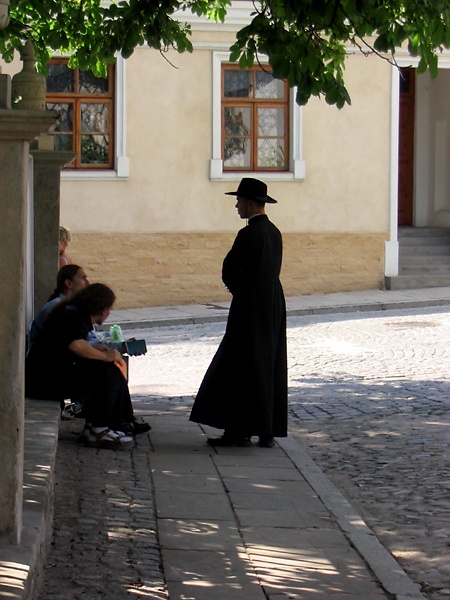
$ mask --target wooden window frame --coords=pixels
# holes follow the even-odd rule
[[[270,98],[271,99],[253,97],[247,98],[235,98],[225,97],[225,72],[228,70],[245,71],[254,73],[263,71],[271,73],[270,68],[263,68],[256,66],[249,69],[240,69],[237,64],[229,63],[222,63],[221,70],[221,129],[223,172],[274,172],[276,173],[289,171],[290,143],[289,135],[290,129],[290,102],[289,87],[287,81],[283,81],[284,87],[284,93],[283,98],[278,99]],[[224,120],[225,108],[228,107],[243,108],[251,108],[251,133],[250,137],[251,149],[251,161],[249,166],[234,167],[225,167],[225,161],[224,150],[226,137]],[[283,109],[284,113],[284,165],[271,167],[265,166],[258,166],[258,140],[263,139],[264,136],[258,136],[258,108],[272,108]]]
[[[79,71],[78,67],[73,70],[74,76],[74,92],[64,93],[47,92],[46,97],[46,103],[73,104],[74,108],[72,139],[72,150],[76,152],[76,156],[72,162],[63,169],[68,170],[74,169],[82,171],[101,170],[110,170],[114,168],[115,156],[115,141],[114,137],[115,127],[115,69],[110,65],[108,75],[108,89],[105,93],[92,94],[82,93],[78,91],[79,87]],[[81,106],[84,104],[97,104],[95,103],[108,105],[109,111],[109,128],[107,133],[109,137],[108,150],[108,162],[104,164],[81,164],[81,138],[83,134],[80,127],[81,115]],[[59,57],[48,61],[52,63],[68,64],[68,58]]]

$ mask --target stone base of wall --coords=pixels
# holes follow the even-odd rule
[[[72,233],[72,240],[68,251],[74,262],[86,270],[91,282],[101,282],[111,286],[117,297],[115,309],[226,301],[231,297],[221,281],[221,269],[223,259],[233,243],[235,233],[158,233],[154,234],[136,233]],[[309,234],[284,234],[284,257],[281,277],[286,296],[380,288],[384,287],[384,243],[386,234]]]

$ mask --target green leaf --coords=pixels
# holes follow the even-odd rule
[[[424,57],[422,56],[419,62],[417,69],[417,74],[420,74],[424,73],[427,69],[427,63]]]
[[[388,38],[386,33],[379,36],[378,37],[374,42],[374,48],[379,52],[387,52],[390,48],[391,47],[388,41]]]
[[[431,55],[429,61],[429,69],[431,78],[436,78],[438,74],[438,59],[436,55]]]
[[[230,48],[230,60],[248,69],[262,53],[267,55],[276,77],[288,80],[290,86],[297,86],[297,102],[304,104],[313,96],[325,96],[325,101],[340,108],[351,102],[342,77],[342,69],[348,57],[344,48],[355,43],[365,52],[392,53],[406,41],[409,54],[419,57],[418,73],[428,70],[433,78],[438,72],[438,56],[443,47],[450,48],[450,11],[448,0],[260,0],[254,7],[250,23],[239,30]],[[210,18],[218,23],[226,21],[230,0],[125,0],[107,2],[101,0],[12,0],[9,7],[11,19],[7,28],[0,32],[0,55],[6,60],[11,60],[15,51],[21,48],[32,31],[40,71],[45,71],[45,64],[51,51],[71,52],[75,59],[98,70],[98,62],[113,61],[115,52],[120,51],[127,59],[145,39],[149,47],[160,49],[172,45],[180,52],[192,52],[191,29],[183,23],[183,11]]]
[[[241,53],[241,48],[236,44],[234,44],[234,45],[230,47],[230,56],[229,58],[230,62],[237,62],[238,59]]]

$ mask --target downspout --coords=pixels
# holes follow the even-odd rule
[[[389,240],[385,242],[385,277],[393,277],[398,276],[399,266],[398,220],[398,167],[399,145],[399,98],[400,94],[399,69],[393,65],[391,72],[391,124],[390,147],[390,178],[389,201]]]

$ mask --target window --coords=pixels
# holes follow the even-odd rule
[[[295,101],[295,89],[289,89],[285,83],[274,79],[270,72],[270,66],[265,64],[261,57],[262,67],[249,70],[239,70],[238,66],[229,62],[229,53],[226,48],[213,51],[212,71],[213,77],[212,117],[212,141],[210,167],[210,180],[215,181],[225,180],[233,181],[244,176],[252,176],[263,171],[265,180],[279,181],[300,180],[305,179],[305,163],[302,157],[302,109]]]
[[[222,157],[224,170],[239,171],[287,171],[289,166],[289,88],[286,82],[274,78],[269,70],[258,67],[242,71],[237,65],[227,64],[222,66],[222,136],[223,142]]]
[[[84,71],[77,69],[70,69],[67,64],[68,60],[64,58],[52,59],[48,65],[47,88],[47,109],[58,111],[61,115],[57,125],[53,132],[55,139],[55,150],[62,151],[72,150],[76,152],[76,156],[68,168],[73,169],[114,169],[114,68],[110,68],[106,78],[95,77],[90,71]]]

